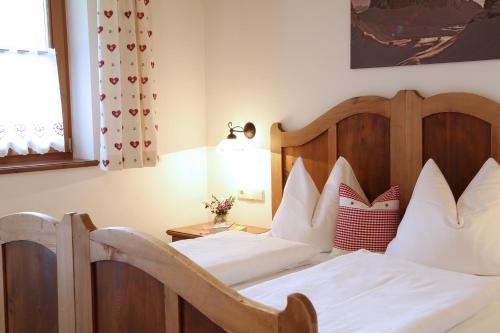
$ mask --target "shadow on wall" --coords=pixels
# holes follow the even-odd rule
[[[96,167],[20,174],[0,175],[0,216],[22,211],[31,211],[42,212],[60,219],[67,212],[76,211],[89,213],[100,227],[117,225],[133,227],[156,236],[164,238],[163,234],[168,226],[188,224],[207,218],[201,205],[195,205],[205,199],[207,191],[207,175],[206,148],[198,148],[161,156],[161,164],[155,168],[131,169],[114,172],[105,172]]]

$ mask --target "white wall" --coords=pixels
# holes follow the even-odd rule
[[[500,60],[407,67],[358,70],[350,70],[350,2],[333,0],[206,0],[207,90],[208,145],[213,147],[226,133],[225,123],[230,120],[241,124],[248,120],[254,121],[257,125],[259,145],[266,150],[269,146],[269,130],[272,122],[282,122],[285,130],[299,129],[338,103],[348,98],[360,95],[379,95],[391,98],[400,89],[415,89],[426,95],[450,91],[462,91],[476,93],[500,101]],[[263,225],[271,223],[270,181],[268,176],[270,172],[269,152],[260,152],[261,158],[256,160],[255,166],[266,169],[259,181],[265,181],[266,200],[264,204],[250,204],[238,202],[233,216],[239,221],[248,222],[254,220]],[[227,194],[237,190],[237,183],[248,176],[248,169],[239,174],[211,149],[209,153],[209,192]]]
[[[167,228],[206,221],[207,215],[200,202],[206,198],[207,188],[207,168],[206,145],[204,12],[202,0],[163,0],[154,2],[154,28],[158,69],[157,82],[160,93],[158,103],[160,134],[161,162],[160,167],[112,172],[102,172],[97,167],[10,175],[0,175],[0,216],[18,211],[40,211],[60,218],[66,212],[72,211],[87,212],[98,226],[124,225],[134,227],[163,239],[167,239],[164,233]],[[95,49],[88,47],[95,44],[95,1],[70,0],[67,8],[72,36],[70,58],[71,64],[73,127],[75,133],[74,144],[77,156],[92,158],[96,151],[97,133],[93,130],[98,119],[98,105],[96,97],[97,93],[95,58],[88,58],[96,55]],[[88,28],[91,35],[86,34]]]

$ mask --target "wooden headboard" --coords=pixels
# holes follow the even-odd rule
[[[288,132],[284,131],[278,122],[271,129],[272,181],[272,203],[273,217],[281,201],[284,185],[295,160],[302,156],[306,167],[321,192],[337,157],[342,156],[348,160],[370,201],[393,185],[399,185],[401,192],[401,210],[405,210],[422,166],[430,158],[434,159],[444,174],[456,198],[458,198],[485,161],[491,156],[500,161],[500,104],[481,96],[464,93],[447,93],[424,98],[415,91],[400,91],[391,99],[369,96],[352,98],[336,106],[302,129]]]

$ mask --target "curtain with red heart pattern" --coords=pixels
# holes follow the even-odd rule
[[[101,167],[105,170],[118,170],[126,168],[138,168],[148,166],[156,166],[159,160],[157,143],[158,128],[156,117],[155,103],[156,99],[154,72],[152,18],[151,4],[149,0],[98,0],[98,40],[100,103],[100,151]]]

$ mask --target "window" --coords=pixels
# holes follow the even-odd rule
[[[72,160],[68,60],[66,21],[64,0],[0,0],[0,173],[8,166],[47,163]]]

